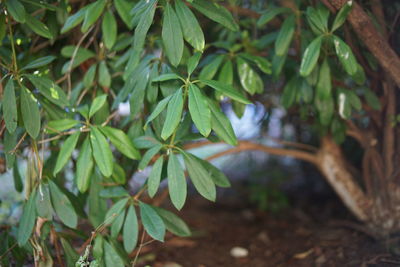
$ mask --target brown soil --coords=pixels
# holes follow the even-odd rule
[[[356,223],[336,198],[328,200],[312,199],[308,198],[304,201],[295,201],[291,208],[276,214],[261,212],[230,199],[219,200],[215,204],[199,198],[188,201],[180,215],[194,230],[194,236],[190,238],[183,238],[171,237],[162,245],[153,243],[143,250],[142,261],[136,266],[144,266],[149,263],[152,267],[177,266],[191,267],[248,266],[255,267],[278,266],[400,266],[400,257],[394,255],[385,243],[376,241],[364,233],[351,227]],[[245,248],[249,251],[248,256],[243,258],[234,258],[230,253],[231,249],[237,246]]]

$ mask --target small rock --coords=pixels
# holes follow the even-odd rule
[[[326,261],[326,257],[323,255],[319,256],[315,261],[316,265],[318,266],[322,266]]]
[[[256,220],[255,219],[255,216],[253,212],[251,210],[247,209],[244,210],[243,211],[242,209],[241,214],[245,220],[252,221]]]
[[[242,247],[233,247],[230,252],[231,256],[235,257],[236,258],[240,258],[247,257],[249,253],[247,249]]]
[[[267,232],[263,231],[259,233],[257,237],[258,239],[266,244],[272,243],[271,242],[271,240]]]

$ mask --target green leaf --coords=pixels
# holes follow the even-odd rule
[[[172,95],[169,96],[158,102],[156,106],[153,111],[147,119],[144,127],[146,128],[148,124],[149,123],[155,119],[166,107],[171,99]]]
[[[5,3],[7,10],[10,14],[17,22],[21,23],[25,23],[26,19],[26,12],[24,6],[17,0],[6,0]]]
[[[111,150],[107,141],[103,134],[95,127],[91,127],[90,136],[91,143],[93,152],[93,156],[97,165],[99,168],[102,174],[107,177],[111,176],[113,171],[113,156]]]
[[[119,236],[118,235],[122,228],[125,217],[125,210],[123,209],[118,215],[113,222],[111,226],[111,237],[115,239]]]
[[[220,82],[211,80],[204,80],[202,79],[199,81],[213,88],[223,94],[235,100],[244,104],[251,104],[251,102],[244,97],[239,93],[231,86],[227,84],[224,84]]]
[[[331,32],[333,32],[337,29],[342,25],[343,25],[346,20],[347,17],[352,8],[353,4],[353,2],[351,1],[347,1],[347,3],[343,5],[338,13],[335,18],[334,23],[333,21]]]
[[[166,117],[163,129],[162,130],[161,135],[162,139],[166,140],[168,138],[172,135],[181,120],[181,117],[183,108],[183,104],[182,89],[180,89],[176,91],[176,92],[172,97],[168,104]]]
[[[316,92],[317,96],[321,99],[325,99],[331,96],[331,91],[332,85],[330,68],[327,59],[325,59],[321,66],[319,74],[318,81],[316,87]]]
[[[146,4],[148,6],[145,10],[141,16],[141,18],[135,30],[134,37],[134,42],[133,46],[135,50],[140,51],[141,51],[144,45],[146,36],[149,29],[153,21],[154,16],[156,8],[156,5],[154,0],[152,1],[147,1]]]
[[[355,72],[356,74],[358,68],[358,64],[353,53],[348,45],[342,40],[338,37],[334,35],[333,40],[335,48],[336,53],[338,57],[346,72],[350,75],[355,75]]]
[[[266,74],[271,74],[271,64],[266,58],[259,56],[252,55],[247,53],[240,53],[239,56],[242,57],[247,60],[251,61],[255,64],[256,64],[259,69]]]
[[[110,139],[111,143],[123,154],[129,158],[133,159],[137,159],[136,160],[141,158],[141,156],[139,152],[134,146],[132,142],[129,138],[122,130],[105,126],[107,127],[101,127],[100,129],[106,137]]]
[[[89,118],[91,118],[96,112],[100,110],[105,103],[107,99],[107,95],[106,94],[102,94],[104,95],[97,96],[93,101],[90,107],[89,114]]]
[[[39,183],[39,193],[36,194],[35,204],[36,208],[37,214],[40,217],[45,218],[48,220],[52,220],[53,212],[50,195],[49,186],[49,185],[41,183],[40,185]]]
[[[34,139],[38,137],[40,129],[41,123],[41,119],[38,104],[36,99],[28,89],[22,86],[21,91],[21,98],[20,105],[23,120],[25,128],[29,135]]]
[[[228,179],[223,172],[207,161],[206,160],[202,160],[201,162],[203,166],[209,173],[213,181],[216,185],[220,187],[227,188],[231,186],[231,185]]]
[[[269,9],[261,15],[257,22],[257,26],[261,27],[269,22],[275,17],[280,14],[288,12],[292,11],[290,10],[292,9],[280,7],[282,8],[273,8]]]
[[[17,141],[17,134],[13,133],[9,133],[7,129],[4,133],[3,146],[4,144],[4,152],[6,160],[6,166],[8,169],[12,168],[15,162],[16,156],[14,152],[14,148],[16,147]]]
[[[73,151],[75,148],[78,141],[80,135],[80,131],[77,131],[66,139],[62,146],[57,158],[57,159],[53,174],[55,176],[66,164],[69,160],[71,156]]]
[[[196,52],[188,59],[187,66],[188,75],[190,76],[196,68],[197,67],[199,62],[202,55],[200,52]]]
[[[201,71],[199,75],[199,79],[212,79],[215,75],[219,69],[219,68],[223,61],[226,56],[224,55],[218,55],[205,65],[205,66]]]
[[[369,89],[365,89],[364,94],[364,96],[367,102],[367,104],[375,110],[381,110],[382,106],[380,101],[376,94],[371,90]]]
[[[76,228],[78,220],[77,215],[74,208],[72,204],[68,198],[58,187],[53,181],[50,180],[48,181],[49,185],[50,192],[52,203],[52,205],[57,215],[63,223],[67,226],[71,228]]]
[[[104,223],[107,224],[112,224],[119,214],[124,210],[126,205],[128,202],[129,198],[123,198],[115,203],[107,212],[105,216],[105,220]]]
[[[85,16],[81,29],[82,32],[86,32],[97,20],[99,18],[103,11],[107,1],[105,0],[97,0],[97,1],[90,4],[85,13]]]
[[[138,237],[139,230],[137,217],[135,209],[133,205],[132,205],[130,206],[129,206],[126,218],[123,229],[123,242],[124,248],[127,253],[131,253],[136,246],[137,245]]]
[[[258,93],[262,93],[264,90],[264,85],[262,80],[258,74],[253,70],[247,62],[238,57],[237,60],[237,64],[238,72],[241,84],[246,91],[253,95],[253,94]]]
[[[115,18],[110,10],[108,10],[104,15],[102,22],[102,30],[104,43],[107,49],[111,49],[115,43],[117,36],[117,23],[115,19]]]
[[[111,187],[107,187],[101,191],[100,192],[99,196],[103,198],[115,198],[128,197],[130,196],[126,189],[125,189],[121,186],[109,186]]]
[[[148,192],[150,197],[153,198],[156,193],[158,189],[160,184],[162,171],[163,163],[164,159],[163,156],[160,156],[153,165],[152,169],[148,178],[148,183],[147,181],[148,188]]]
[[[54,81],[44,77],[41,77],[33,75],[25,75],[40,92],[40,93],[50,101],[55,104],[62,108],[63,108],[70,105],[67,96],[64,92]]]
[[[3,40],[6,34],[6,16],[3,11],[0,15],[0,43]]]
[[[34,190],[31,194],[28,200],[24,205],[23,208],[22,215],[19,221],[19,225],[17,233],[17,241],[19,246],[21,247],[25,245],[29,239],[35,225],[36,217],[36,211],[35,202],[36,190]]]
[[[218,80],[222,83],[232,85],[233,81],[233,65],[231,60],[227,60],[222,67],[219,74]]]
[[[300,70],[300,74],[304,77],[309,75],[315,67],[319,57],[322,40],[323,36],[319,36],[310,43],[304,52],[301,63]]]
[[[187,194],[187,185],[183,169],[176,155],[171,151],[169,157],[167,169],[168,177],[168,187],[171,200],[174,206],[179,210],[181,210],[185,202]]]
[[[185,153],[184,158],[185,164],[190,177],[197,191],[205,198],[211,201],[216,201],[216,190],[215,185],[208,171],[204,168],[202,164],[202,160],[189,153]]]
[[[162,38],[164,45],[166,54],[169,60],[173,66],[178,66],[181,60],[183,53],[183,49],[184,45],[182,32],[180,24],[177,16],[171,5],[167,2],[164,12],[163,24],[162,29]]]
[[[332,119],[332,117],[334,113],[334,102],[332,98],[333,97],[331,97],[324,99],[319,99],[317,96],[315,100],[315,105],[317,109],[319,112],[318,114],[320,123],[324,126],[328,126],[330,123]]]
[[[64,250],[64,254],[66,258],[67,264],[68,267],[74,267],[76,262],[79,260],[79,256],[77,252],[75,250],[68,242],[66,239],[61,237],[60,239],[62,246]]]
[[[81,122],[71,119],[61,119],[59,120],[55,120],[49,121],[46,127],[49,132],[52,133],[58,133],[72,128],[80,123]]]
[[[20,174],[17,161],[14,162],[13,171],[13,177],[14,187],[16,191],[21,193],[23,190],[23,184],[21,174]]]
[[[99,63],[98,76],[98,81],[101,86],[108,88],[111,86],[111,81],[112,81],[110,73],[105,61],[104,60]]]
[[[196,18],[192,12],[181,0],[176,0],[175,5],[176,13],[179,19],[183,34],[183,36],[188,43],[194,48],[199,51],[203,51],[205,44],[204,35],[202,30]]]
[[[165,232],[166,230],[164,222],[154,209],[153,207],[140,201],[139,204],[141,217],[143,225],[146,231],[150,236],[156,240],[163,242],[164,240]]]
[[[159,214],[163,221],[165,225],[167,230],[176,235],[182,237],[187,237],[191,236],[191,232],[189,228],[185,222],[183,220],[173,213],[164,209],[156,207],[154,207],[154,208],[158,214]]]
[[[93,64],[87,71],[84,76],[83,79],[83,83],[86,88],[89,88],[93,83],[96,75],[97,65],[98,64]]]
[[[77,161],[76,178],[76,182],[78,190],[82,193],[86,192],[89,187],[90,183],[90,179],[92,174],[92,172],[94,165],[92,154],[92,150],[89,137],[87,137],[82,145]]]
[[[287,109],[293,105],[295,101],[297,93],[298,83],[298,79],[295,77],[294,77],[285,85],[281,98],[281,105]]]
[[[122,267],[126,266],[125,265],[122,259],[114,247],[106,241],[104,241],[104,252],[105,266]]]
[[[183,78],[178,75],[174,73],[166,73],[168,74],[163,74],[153,79],[152,82],[160,82],[172,80],[180,79],[182,80]]]
[[[131,17],[130,12],[135,4],[136,3],[125,0],[114,0],[114,5],[117,11],[123,22],[127,25],[130,30],[132,30],[133,26],[132,19],[132,15]]]
[[[231,145],[236,146],[238,143],[236,136],[234,132],[231,124],[230,121],[220,109],[217,105],[210,101],[208,101],[209,103],[209,107],[211,111],[211,124],[212,128],[215,132],[222,140]]]
[[[208,0],[194,0],[191,4],[192,6],[207,17],[224,26],[233,31],[237,31],[239,30],[239,26],[238,25],[231,14],[227,9],[216,3]]]
[[[16,101],[14,83],[12,79],[9,79],[5,87],[2,102],[2,106],[4,119],[7,130],[11,133],[15,133],[14,132],[17,126],[18,118],[17,104]]]
[[[138,169],[140,170],[144,170],[147,166],[153,157],[161,150],[162,146],[161,144],[157,144],[146,152],[143,156],[140,162],[139,163]]]
[[[281,29],[279,33],[275,42],[275,52],[278,56],[282,56],[287,53],[289,47],[293,37],[295,29],[296,24],[295,23],[295,16],[293,15],[287,18],[282,25]]]
[[[64,57],[71,57],[73,61],[71,66],[71,61],[67,61],[64,65],[62,69],[62,73],[64,74],[68,72],[71,68],[71,70],[80,65],[87,60],[96,56],[96,54],[89,50],[81,47],[80,46],[77,50],[75,46],[66,46],[62,48],[61,53]]]
[[[63,34],[75,27],[82,22],[85,16],[85,11],[86,13],[87,6],[85,7],[79,10],[79,11],[72,15],[68,17],[63,26],[60,32]]]
[[[323,11],[322,12],[321,7],[316,8],[312,7],[308,7],[306,13],[306,17],[309,24],[314,33],[319,35],[320,34],[328,32],[328,27],[327,27],[329,12]]]
[[[54,56],[45,56],[32,61],[22,68],[21,70],[34,69],[39,68],[43,66],[45,66],[49,64],[57,58]]]
[[[53,36],[50,31],[48,27],[43,23],[39,20],[32,16],[28,14],[26,14],[25,17],[26,21],[26,25],[34,32],[39,35],[46,38],[51,39],[53,38]]]
[[[189,105],[188,103],[190,113],[193,121],[199,131],[202,135],[206,137],[210,134],[211,130],[211,113],[207,103],[207,100],[198,87],[194,84],[189,84],[189,95],[188,93],[189,100]]]

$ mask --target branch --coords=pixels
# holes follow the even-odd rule
[[[378,32],[371,20],[359,4],[353,1],[353,7],[348,17],[348,20],[351,24],[354,30],[365,45],[375,57],[383,68],[393,79],[399,88],[400,86],[400,60],[398,56],[385,39],[380,32]],[[327,0],[320,0],[330,8],[334,7],[337,11],[348,1],[344,0],[329,0],[329,5]]]

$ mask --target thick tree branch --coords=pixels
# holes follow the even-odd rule
[[[376,29],[371,20],[359,4],[353,1],[353,7],[348,17],[348,20],[359,37],[378,61],[382,67],[392,78],[396,83],[399,88],[400,86],[400,59],[393,49],[390,46],[387,41],[377,29]],[[320,0],[330,8],[334,7],[337,10],[341,8],[348,0]]]

